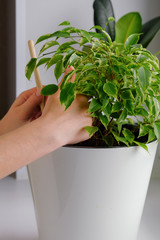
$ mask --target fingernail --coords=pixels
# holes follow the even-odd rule
[[[41,89],[42,88],[37,88],[36,95],[37,96],[39,97],[41,94],[40,95]]]

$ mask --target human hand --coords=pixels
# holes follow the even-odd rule
[[[47,101],[42,114],[42,118],[45,119],[45,123],[46,129],[47,134],[56,136],[56,140],[58,141],[59,145],[73,144],[76,143],[86,140],[90,137],[88,133],[84,128],[86,126],[92,126],[92,119],[87,113],[87,112],[89,105],[87,97],[86,97],[82,95],[77,95],[74,101],[70,107],[65,111],[65,107],[61,105],[59,98],[60,94],[60,89],[58,89],[58,91],[54,94],[53,95],[48,97]],[[66,75],[69,71],[73,70],[73,67],[68,68],[65,73]],[[73,82],[75,78],[75,76],[73,76],[71,81]],[[52,129],[54,129],[54,134],[52,134]]]
[[[41,115],[41,111],[39,106],[42,100],[42,95],[41,97],[40,92],[36,87],[31,89],[30,89],[21,93],[16,99],[12,105],[8,112],[0,122],[0,135],[1,135],[17,128],[22,126],[27,123],[37,118]]]

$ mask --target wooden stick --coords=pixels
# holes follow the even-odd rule
[[[34,72],[35,78],[37,89],[42,89],[42,85],[40,75],[39,69],[37,68],[35,68]],[[28,43],[29,50],[31,58],[37,58],[35,49],[33,40],[29,40]],[[44,96],[40,105],[41,109],[41,111],[43,111],[44,105]]]

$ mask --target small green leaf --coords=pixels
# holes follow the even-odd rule
[[[148,143],[154,140],[155,138],[156,137],[153,129],[149,129],[148,139]]]
[[[32,74],[36,66],[37,58],[31,58],[31,59],[26,66],[25,71],[25,75],[29,81],[30,79]]]
[[[134,137],[134,135],[131,131],[125,128],[124,128],[122,132],[124,136],[130,143],[131,145],[133,143],[135,135]]]
[[[60,100],[61,104],[64,104],[65,106],[65,110],[71,105],[75,98],[75,93],[74,89],[75,85],[74,83],[69,82],[65,84],[61,91],[60,96]]]
[[[148,152],[148,148],[146,144],[145,143],[141,143],[141,142],[134,141],[134,143],[143,148]]]
[[[144,136],[148,134],[149,130],[147,126],[141,124],[140,126],[139,135],[138,137],[140,137]]]
[[[139,81],[141,88],[142,86],[143,91],[144,91],[148,88],[149,84],[149,80],[151,76],[151,72],[147,69],[143,67],[140,67],[138,71]]]
[[[87,42],[91,42],[91,38],[90,34],[86,31],[84,30],[80,30],[81,35],[89,41]]]
[[[56,64],[54,71],[55,76],[57,80],[58,82],[58,80],[61,75],[63,71],[63,64],[62,60],[59,60]]]
[[[104,126],[107,130],[107,128],[109,123],[109,121],[108,117],[104,116],[106,115],[100,114],[98,116],[101,122]]]
[[[117,102],[113,105],[112,110],[112,112],[117,112],[121,110],[123,106],[123,103],[121,102]]]
[[[42,88],[41,93],[42,95],[47,96],[51,95],[57,92],[58,88],[58,86],[54,84],[48,84],[50,85],[46,85],[46,86]]]
[[[148,113],[147,110],[141,107],[139,107],[135,109],[135,114],[139,116],[146,117],[148,117]]]
[[[98,110],[102,107],[100,103],[99,103],[94,97],[90,103],[88,111],[90,112],[94,112]]]
[[[126,139],[123,137],[118,136],[116,133],[112,132],[112,133],[114,136],[117,142],[122,142],[126,145],[129,146],[127,139]]]
[[[49,48],[55,46],[55,45],[59,45],[60,44],[56,41],[50,41],[48,42],[42,46],[42,47],[39,54],[40,54]]]
[[[131,35],[126,39],[125,46],[127,48],[138,43],[139,39],[139,34],[133,34]]]
[[[116,85],[112,82],[108,82],[104,84],[103,88],[104,92],[108,94],[108,95],[116,98],[117,96],[117,89]]]
[[[158,121],[153,123],[154,131],[158,141],[160,140],[160,122]]]
[[[59,24],[59,26],[68,25],[70,25],[70,22],[68,21],[63,21],[63,22]]]
[[[51,58],[43,58],[41,59],[40,59],[36,66],[36,67],[40,67],[39,66],[46,63],[50,61]]]
[[[89,133],[89,137],[90,137],[96,132],[99,130],[98,127],[92,126],[87,126],[83,128]]]
[[[131,90],[125,89],[127,90],[123,90],[123,92],[121,94],[121,98],[125,100],[133,100],[134,98],[132,93]]]
[[[53,56],[50,60],[47,65],[47,69],[48,69],[53,65],[57,63],[58,61],[62,60],[63,56],[61,55],[56,54],[54,55]]]
[[[124,108],[120,116],[117,121],[120,122],[126,119],[127,115],[127,110],[125,109]]]

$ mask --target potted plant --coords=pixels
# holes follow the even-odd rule
[[[37,40],[37,44],[47,39],[41,49],[38,58],[32,58],[26,67],[26,75],[28,80],[36,67],[44,64],[47,69],[54,66],[54,71],[57,82],[68,65],[75,68],[65,76],[61,85],[60,102],[64,104],[67,112],[77,93],[88,96],[90,103],[88,112],[93,118],[93,127],[86,127],[86,131],[92,136],[89,140],[77,145],[64,147],[36,162],[29,165],[29,172],[37,216],[40,239],[73,240],[90,239],[95,240],[99,239],[104,240],[108,239],[115,240],[135,240],[142,213],[157,146],[155,139],[160,140],[160,117],[159,113],[160,105],[159,91],[160,83],[159,79],[160,73],[158,59],[139,43],[141,35],[142,21],[139,13],[133,12],[124,16],[115,23],[113,15],[109,15],[104,28],[96,25],[88,31],[75,28],[67,20],[59,25],[63,28],[51,34],[43,35]],[[42,89],[41,94],[46,95],[54,94],[59,87],[54,84],[49,84]],[[114,23],[115,39],[106,30],[107,26]],[[76,74],[75,83],[70,81],[73,74]],[[58,43],[61,38],[66,39],[62,44]],[[96,33],[93,29],[101,31]],[[109,0],[105,3],[111,4]]]

